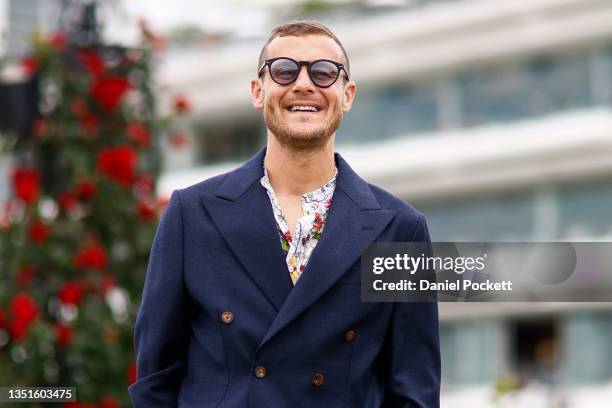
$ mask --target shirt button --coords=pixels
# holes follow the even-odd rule
[[[220,317],[223,323],[228,324],[232,323],[234,319],[234,316],[232,312],[226,311],[224,312],[222,312]]]
[[[354,330],[348,330],[345,334],[345,340],[349,342],[354,340],[356,334]]]
[[[263,379],[267,374],[267,370],[264,366],[260,365],[259,365],[255,367],[254,372],[255,377],[259,379]]]
[[[324,384],[324,377],[322,373],[317,373],[313,375],[312,380],[312,384],[316,386],[320,386]]]

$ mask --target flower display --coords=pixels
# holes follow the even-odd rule
[[[173,115],[186,113],[192,108],[187,100],[180,96],[169,110],[171,115],[161,118],[156,109],[151,59],[156,47],[147,38],[152,39],[150,29],[140,46],[129,49],[99,45],[82,47],[65,33],[57,32],[48,37],[35,36],[32,53],[21,60],[20,69],[29,76],[37,78],[40,111],[27,136],[27,143],[15,144],[6,197],[0,204],[0,251],[2,262],[0,269],[0,383],[5,386],[78,386],[78,402],[65,403],[66,407],[118,408],[130,405],[125,388],[136,380],[136,367],[134,363],[133,326],[144,282],[149,252],[159,218],[168,199],[155,197],[159,156],[157,138],[176,134]],[[109,300],[115,292],[121,294],[125,308],[119,315]]]

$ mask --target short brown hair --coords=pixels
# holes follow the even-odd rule
[[[345,49],[340,41],[329,28],[314,20],[299,20],[277,26],[272,31],[266,42],[262,48],[259,57],[258,65],[257,69],[259,70],[264,62],[267,47],[272,40],[278,37],[291,36],[324,35],[333,39],[339,46],[345,60],[344,64],[348,75],[350,75],[349,59]]]

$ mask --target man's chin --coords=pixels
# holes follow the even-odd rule
[[[276,135],[278,140],[282,143],[295,149],[306,150],[314,149],[322,147],[330,139],[331,134],[326,133],[324,129],[311,130],[311,129],[307,131],[305,130],[297,131],[293,130],[285,132],[282,132]]]
[[[292,139],[308,141],[310,140],[312,141],[320,139],[326,139],[330,135],[326,135],[326,134],[324,129],[311,129],[307,130],[298,130],[300,131],[291,130],[287,133],[287,137]]]

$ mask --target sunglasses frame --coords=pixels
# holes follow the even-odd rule
[[[313,84],[320,88],[327,88],[336,83],[340,75],[341,71],[344,71],[348,82],[349,78],[348,73],[344,65],[335,61],[327,59],[319,59],[312,61],[297,61],[288,57],[277,57],[271,59],[265,60],[258,72],[258,77],[262,76],[264,69],[267,65],[270,78],[277,84],[284,86],[288,85],[296,81],[301,71],[302,66],[306,66],[309,78]],[[277,81],[271,73],[270,69],[272,63],[281,59],[285,59],[294,62],[298,67],[298,73],[292,81],[285,84]],[[333,82],[325,86],[318,85],[312,78],[311,66],[316,63],[322,61],[331,63],[338,68],[337,75]]]

